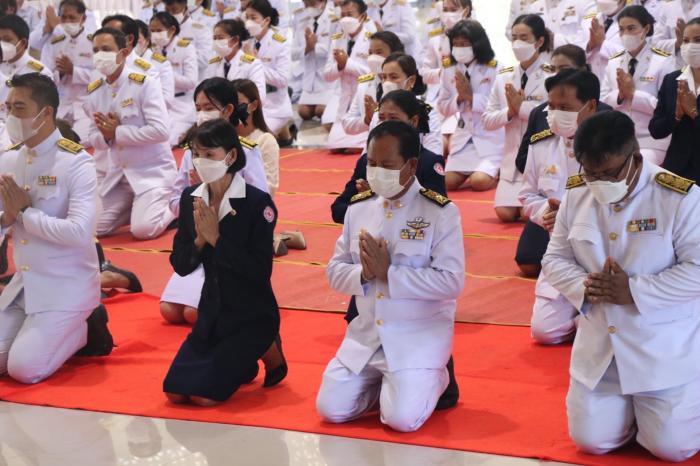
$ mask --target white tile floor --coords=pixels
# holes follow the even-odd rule
[[[0,466],[126,466],[130,465],[169,466],[429,466],[511,466],[560,465],[533,460],[471,453],[278,430],[147,418],[30,406],[0,402]]]

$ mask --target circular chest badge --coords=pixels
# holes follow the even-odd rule
[[[269,206],[267,206],[264,210],[263,215],[265,219],[268,223],[272,223],[273,222],[275,218],[275,214],[273,209]]]
[[[435,172],[442,176],[446,175],[445,174],[444,167],[439,163],[435,163],[434,168]]]

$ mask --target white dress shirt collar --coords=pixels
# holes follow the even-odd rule
[[[226,191],[219,207],[218,216],[218,220],[221,221],[227,215],[233,211],[233,209],[228,201],[230,199],[234,199],[245,198],[246,190],[246,183],[239,173],[236,173],[232,181]],[[204,201],[206,205],[209,205],[209,192],[207,183],[203,183],[191,193],[191,196],[200,198]]]

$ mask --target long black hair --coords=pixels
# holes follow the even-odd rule
[[[422,96],[427,91],[427,87],[424,82],[422,77],[419,73],[415,59],[411,56],[404,53],[399,52],[390,54],[384,61],[382,66],[393,62],[397,63],[402,70],[408,77],[415,76],[415,83],[411,91],[418,96]],[[377,101],[381,100],[383,92],[382,86],[378,86],[377,91]]]
[[[241,125],[245,125],[248,117],[247,105],[239,103],[236,88],[232,82],[220,77],[214,77],[202,81],[196,88],[194,94],[195,102],[199,93],[203,92],[211,102],[217,104],[222,108],[230,104],[234,109],[228,121],[235,126]]]
[[[448,33],[450,46],[452,49],[454,40],[459,37],[468,39],[472,45],[474,56],[477,62],[481,64],[486,64],[495,58],[495,53],[492,48],[490,41],[486,32],[482,25],[478,21],[471,19],[465,19],[458,22]]]
[[[246,28],[244,22],[239,18],[237,19],[225,19],[220,21],[216,24],[214,28],[220,28],[224,30],[231,38],[238,38],[239,42],[239,47],[242,47],[243,42],[250,39],[250,34]]]
[[[379,106],[387,102],[394,103],[410,118],[418,115],[418,120],[417,129],[419,133],[426,134],[430,132],[429,120],[430,106],[415,96],[411,91],[403,90],[396,90],[388,93],[381,99]]]
[[[227,154],[234,148],[236,151],[237,157],[234,163],[228,167],[227,173],[233,174],[243,169],[246,164],[246,156],[240,143],[236,129],[231,123],[223,119],[215,119],[203,123],[191,132],[189,143],[190,148],[193,149],[195,145],[207,148],[223,148]]]

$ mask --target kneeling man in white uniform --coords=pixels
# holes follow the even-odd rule
[[[633,439],[662,460],[679,462],[692,457],[700,448],[700,274],[700,190],[694,184],[643,160],[632,120],[625,114],[614,111],[595,114],[580,125],[574,143],[575,156],[582,166],[582,172],[570,178],[567,191],[558,212],[553,234],[542,263],[547,279],[581,314],[572,352],[567,407],[570,435],[580,449],[591,454],[603,454],[623,446]]]
[[[0,232],[2,236],[12,233],[15,263],[18,270],[0,296],[0,375],[8,374],[17,381],[30,384],[39,382],[50,376],[89,342],[88,329],[103,335],[111,352],[112,341],[106,326],[106,310],[98,308],[100,297],[100,278],[94,235],[97,213],[96,174],[92,158],[79,145],[61,137],[55,121],[59,100],[57,88],[51,79],[36,73],[13,76],[7,104],[8,113],[7,128],[9,136],[16,144],[0,156]]]
[[[350,323],[340,348],[326,369],[317,400],[317,410],[326,421],[337,423],[347,422],[362,416],[379,401],[382,422],[395,430],[407,432],[418,430],[432,414],[449,381],[446,365],[452,352],[456,300],[463,289],[465,265],[460,212],[447,198],[421,187],[415,177],[421,145],[418,133],[410,125],[397,121],[386,121],[370,132],[367,153],[367,179],[372,190],[357,194],[352,200],[346,214],[343,231],[327,270],[331,286],[338,292],[355,296],[359,315]]]

